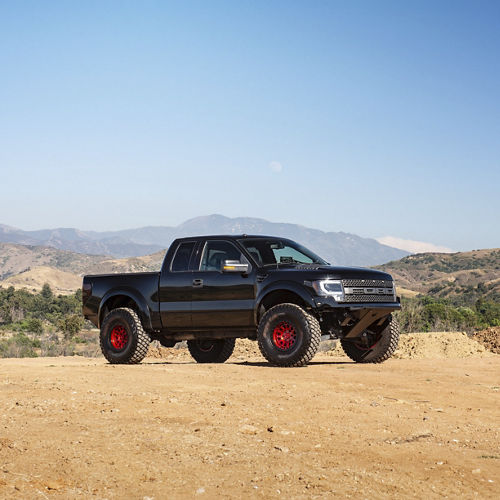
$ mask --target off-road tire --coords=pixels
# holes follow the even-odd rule
[[[112,364],[136,364],[141,362],[147,354],[151,339],[148,333],[144,329],[140,320],[136,312],[129,308],[116,308],[107,314],[102,324],[100,332],[100,344],[101,350],[105,358]]]
[[[314,356],[318,350],[321,339],[321,330],[318,320],[296,304],[284,303],[275,306],[266,311],[260,320],[257,335],[259,348],[262,354],[271,364],[282,367],[296,367],[305,366]]]
[[[345,354],[354,361],[360,363],[382,363],[391,357],[397,348],[400,332],[399,325],[395,319],[391,316],[388,325],[380,332],[379,337],[376,343],[368,348],[362,347],[357,339],[349,340],[343,339],[340,341]]]
[[[188,349],[191,355],[196,361],[198,363],[224,363],[233,353],[235,345],[235,338],[228,338],[226,339],[204,339],[188,340],[187,343]]]

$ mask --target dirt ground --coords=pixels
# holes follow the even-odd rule
[[[245,345],[224,365],[197,365],[180,349],[163,358],[149,358],[138,366],[113,366],[100,359],[73,357],[0,360],[0,498],[127,498],[145,500],[171,498],[308,498],[331,497],[373,498],[500,498],[500,356],[493,354],[445,359],[392,359],[381,365],[358,365],[341,356],[318,354],[307,368],[285,369],[271,367]]]

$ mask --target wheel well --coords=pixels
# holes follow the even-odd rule
[[[275,290],[264,297],[260,304],[258,312],[258,321],[263,313],[272,307],[279,304],[284,303],[290,303],[295,304],[305,309],[309,306],[298,294],[288,290]]]
[[[123,295],[117,295],[108,299],[102,307],[101,310],[99,320],[99,325],[101,325],[104,318],[108,313],[114,309],[122,307],[126,307],[131,309],[137,312],[140,318],[141,315],[138,307],[134,300],[127,296]]]

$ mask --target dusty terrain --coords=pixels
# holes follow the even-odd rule
[[[149,358],[139,366],[112,366],[99,359],[75,357],[0,360],[0,498],[171,498],[258,497],[309,498],[337,496],[359,498],[457,498],[500,498],[500,356],[479,350],[466,356],[446,359],[392,359],[382,365],[357,365],[335,355],[319,354],[307,368],[283,369],[267,366],[248,343],[244,342],[228,363],[221,365],[198,365],[190,361],[184,350],[171,350],[161,358]]]

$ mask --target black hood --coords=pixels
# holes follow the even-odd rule
[[[268,266],[264,268],[267,273],[271,274],[280,274],[284,278],[287,274],[291,280],[297,280],[302,278],[307,280],[314,279],[322,279],[326,278],[333,279],[387,280],[393,280],[390,274],[380,271],[371,269],[355,267],[332,266],[319,264],[305,265],[297,265],[291,264],[289,265],[280,265],[276,267]]]

